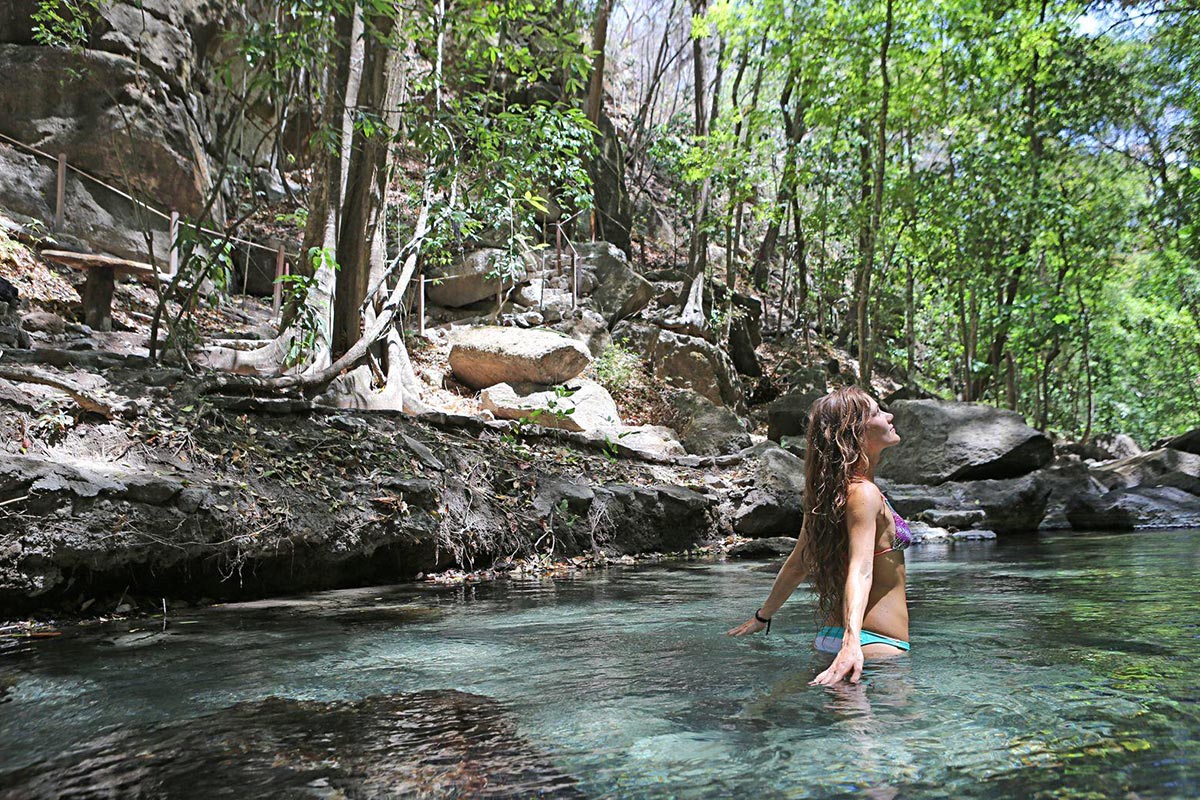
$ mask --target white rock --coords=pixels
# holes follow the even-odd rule
[[[575,379],[557,388],[534,384],[514,384],[502,383],[484,389],[479,396],[483,408],[501,419],[531,419],[542,426],[574,431],[609,429],[621,426],[618,408],[605,388],[590,380]]]
[[[480,389],[502,383],[532,383],[546,385],[557,385],[578,376],[592,360],[584,345],[563,334],[543,329],[523,329],[507,327],[484,326],[455,330],[451,336],[450,366],[456,378],[471,388]]]

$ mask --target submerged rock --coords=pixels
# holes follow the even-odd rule
[[[224,711],[163,726],[136,730],[130,725],[74,747],[63,756],[0,773],[0,798],[122,797],[193,798],[302,797],[582,797],[573,779],[556,768],[550,758],[518,734],[514,721],[501,704],[483,696],[456,691],[427,691],[364,698],[356,701],[323,702],[277,698],[238,704]]]

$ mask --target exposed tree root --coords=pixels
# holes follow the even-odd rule
[[[57,389],[67,394],[86,412],[98,414],[112,420],[116,416],[128,417],[136,415],[136,406],[129,402],[110,404],[90,394],[79,387],[68,382],[37,371],[0,366],[0,378],[15,382],[38,384]]]

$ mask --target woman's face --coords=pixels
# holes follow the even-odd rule
[[[865,445],[868,450],[881,449],[900,443],[900,437],[892,424],[893,415],[881,409],[877,403],[872,402],[873,413],[867,420],[865,428]]]

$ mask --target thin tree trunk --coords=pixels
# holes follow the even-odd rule
[[[689,247],[689,272],[692,276],[703,275],[706,269],[707,239],[703,226],[707,210],[710,188],[710,180],[706,177],[695,190],[693,194],[694,207]],[[705,64],[703,37],[693,37],[694,134],[698,142],[706,135],[708,118],[706,112],[705,97],[707,93],[707,72]],[[702,16],[705,12],[706,0],[692,0],[691,4],[694,18]]]
[[[609,20],[614,0],[599,0],[592,32],[592,47],[594,54],[587,99],[586,111],[587,117],[594,125],[598,125],[603,103],[603,95],[605,64],[605,53]]]
[[[772,216],[759,247],[752,269],[752,283],[760,291],[766,291],[770,270],[770,262],[776,251],[780,229],[789,206],[796,193],[796,151],[807,130],[805,119],[807,108],[807,87],[801,86],[801,96],[793,109],[792,98],[800,81],[799,67],[795,67],[788,73],[780,98],[780,108],[785,127],[785,137],[784,162],[776,199],[777,206],[785,210],[779,218]]]
[[[860,367],[859,384],[869,387],[873,366],[873,349],[868,311],[872,274],[874,270],[875,251],[882,220],[883,193],[886,164],[887,128],[891,86],[888,68],[888,56],[893,28],[893,0],[887,0],[885,24],[879,54],[879,61],[882,84],[880,110],[878,120],[872,182],[870,215],[865,244],[865,253],[862,258],[863,272],[859,290],[859,361]]]

